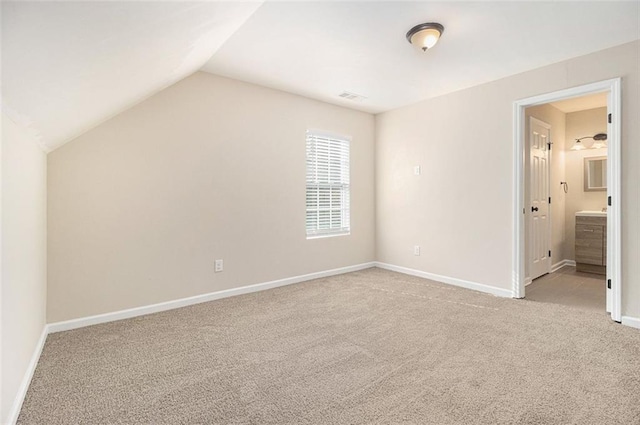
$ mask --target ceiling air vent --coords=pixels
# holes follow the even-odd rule
[[[359,101],[366,99],[366,97],[364,96],[349,92],[345,91],[337,95],[340,97],[348,100]]]

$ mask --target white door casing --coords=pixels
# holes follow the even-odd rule
[[[551,142],[550,135],[551,125],[530,116],[529,135],[529,147],[530,155],[529,160],[530,164],[529,169],[530,205],[529,209],[530,217],[529,235],[530,277],[533,280],[551,271],[550,246],[550,235],[549,176],[550,171],[549,160],[549,147]]]
[[[620,283],[621,275],[620,255],[621,249],[621,211],[620,192],[621,174],[619,169],[621,163],[620,122],[619,115],[621,110],[620,95],[614,90],[610,90],[607,95],[607,123],[607,132],[608,136],[606,176],[607,180],[607,226],[605,254],[606,258],[606,277],[607,281],[606,300],[606,312],[610,313],[612,318],[617,321],[622,321],[621,305],[622,301],[622,291]],[[618,80],[617,88],[620,89]]]

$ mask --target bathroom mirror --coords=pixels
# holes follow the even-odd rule
[[[590,157],[584,158],[584,191],[607,191],[607,156],[600,156],[598,157]]]

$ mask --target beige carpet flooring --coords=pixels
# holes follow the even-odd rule
[[[500,298],[379,269],[371,269],[141,317],[49,335],[19,418],[21,424],[425,424],[640,424],[640,331],[611,322],[604,314],[548,303]]]

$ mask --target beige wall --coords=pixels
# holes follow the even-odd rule
[[[1,173],[1,279],[0,326],[1,392],[0,423],[6,423],[29,364],[45,325],[46,279],[46,155],[26,131],[14,123],[2,113]]]
[[[261,87],[198,72],[48,154],[49,224],[48,322],[54,322],[135,307],[262,282],[374,261],[374,116],[368,114]],[[305,240],[305,132],[309,127],[351,136],[351,236]],[[214,273],[214,259],[224,259],[224,272]]]
[[[575,212],[585,210],[593,210],[598,211],[607,205],[607,191],[584,192],[584,157],[607,156],[607,148],[597,149],[587,149],[579,151],[570,150],[575,139],[587,136],[592,136],[598,133],[607,133],[607,107],[588,110],[570,113],[566,114],[566,137],[567,143],[565,157],[566,176],[570,191],[566,195],[566,244],[567,248],[566,259],[575,260]],[[593,141],[590,139],[581,141],[588,147]]]
[[[376,159],[377,257],[380,261],[510,290],[512,281],[513,135],[513,104],[515,100],[611,78],[622,77],[622,174],[623,314],[638,317],[640,313],[640,235],[639,207],[640,155],[639,58],[640,42],[626,44],[436,98],[378,115],[376,121]],[[422,256],[413,256],[412,245],[423,246]],[[413,165],[422,165],[422,176],[413,176]]]
[[[565,113],[548,104],[526,108],[525,132],[529,136],[529,117],[537,118],[551,126],[551,133],[552,149],[550,153],[550,195],[552,199],[550,210],[551,228],[551,264],[554,265],[565,259],[565,195],[559,183],[565,180]],[[525,176],[529,176],[529,149],[525,149]],[[525,240],[530,242],[529,232],[530,222],[525,219]],[[525,259],[530,257],[530,244],[525,244]],[[530,261],[525,261],[525,276],[529,277]],[[525,199],[530,199],[528,183],[525,187]],[[526,206],[531,201],[525,201]]]

